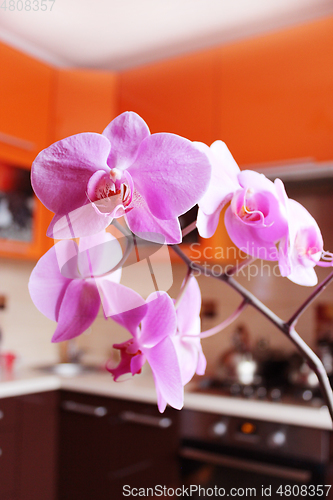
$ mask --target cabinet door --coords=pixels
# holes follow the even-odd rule
[[[15,398],[18,400],[20,416],[20,424],[18,437],[19,443],[19,500],[56,500],[56,495],[57,463],[58,429],[57,425],[58,419],[58,393],[54,392],[46,392],[44,393],[31,394]]]
[[[4,399],[0,399],[0,499],[14,498],[17,490],[18,454],[19,453],[18,442],[18,419],[19,413],[16,398],[8,398]]]
[[[156,405],[114,400],[113,405],[113,414],[110,419],[111,435],[115,436],[114,443],[114,453],[110,456],[109,489],[109,495],[113,494],[117,498],[121,498],[133,488],[134,494],[139,494],[140,488],[148,488],[157,495],[161,492],[154,489],[158,485],[163,487],[176,488],[179,484],[179,466],[177,458],[177,453],[179,440],[178,425],[178,418],[179,413],[171,408],[167,408],[163,414],[159,413]]]
[[[32,161],[40,151],[49,145],[50,137],[49,131],[50,119],[52,83],[56,70],[4,44],[0,44],[0,65],[2,69],[0,83],[0,158],[5,161],[30,168]]]
[[[81,500],[122,498],[124,485],[130,485],[137,488],[153,487],[157,484],[174,486],[177,482],[178,472],[177,452],[178,442],[177,412],[169,408],[162,416],[154,405],[138,403],[65,392],[62,396],[60,430],[60,488],[59,497],[63,500],[77,498]]]
[[[53,244],[53,239],[46,236],[47,228],[53,216],[34,195],[30,181],[30,172],[26,169],[15,167],[10,164],[0,164],[0,216],[2,223],[0,226],[0,256],[14,258],[37,259],[43,255]]]
[[[333,102],[332,98],[333,78],[333,52],[327,48],[333,45],[333,17],[327,17],[313,22],[226,45],[219,49],[217,80],[219,92],[217,101],[218,121],[217,138],[222,139],[228,146],[236,161],[242,166],[300,159],[331,160],[333,155],[332,135],[333,131]]]
[[[56,77],[54,113],[54,127],[52,137],[52,143],[68,136],[84,132],[94,132],[101,133],[108,124],[118,113],[118,78],[116,74],[109,72],[76,69],[74,70],[58,70]]]

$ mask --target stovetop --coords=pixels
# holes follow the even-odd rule
[[[244,385],[236,383],[221,381],[217,379],[208,377],[199,378],[195,392],[197,392],[250,400],[278,402],[279,403],[321,408],[325,403],[318,387],[305,387],[289,384],[280,385],[258,384],[254,384]]]

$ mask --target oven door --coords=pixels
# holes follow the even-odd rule
[[[332,494],[328,477],[329,449],[329,432],[316,429],[311,429],[282,425],[270,422],[250,421],[235,417],[224,417],[185,410],[183,430],[183,439],[180,452],[182,479],[185,488],[191,488],[192,498],[246,497],[279,499],[288,497],[317,498],[321,496],[330,499]]]

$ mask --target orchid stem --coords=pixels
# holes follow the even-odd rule
[[[225,320],[219,324],[212,328],[203,332],[202,331],[200,335],[184,335],[183,337],[207,338],[221,332],[222,331],[235,321],[245,308],[248,304],[248,300],[244,299],[235,311]]]
[[[196,225],[196,221],[193,222],[187,226],[182,230],[182,237],[184,237],[194,230],[195,230],[197,226]]]
[[[124,236],[132,236],[132,232],[126,227],[121,225],[117,220],[118,219],[113,219],[112,223],[110,224],[112,225],[118,229]]]
[[[247,258],[243,260],[238,264],[236,265],[229,271],[226,273],[230,276],[232,276],[238,273],[240,270],[249,265],[257,259],[253,257],[247,257]]]
[[[285,322],[251,293],[226,273],[222,273],[218,276],[210,269],[195,263],[188,257],[183,252],[177,245],[171,246],[175,252],[187,265],[192,271],[196,271],[205,276],[209,276],[225,282],[241,295],[245,299],[247,303],[256,309],[262,314],[281,331],[282,331],[297,348],[302,355],[307,361],[310,367],[317,376],[324,399],[333,423],[333,395],[329,380],[325,369],[320,359],[298,334],[294,328],[294,325],[300,315],[318,295],[333,279],[333,272],[317,287],[314,293],[310,295],[309,299],[303,304],[289,321]]]
[[[333,280],[333,270],[316,288],[313,292],[299,308],[292,317],[288,320],[287,324],[293,327],[295,326],[300,316],[317,297]]]

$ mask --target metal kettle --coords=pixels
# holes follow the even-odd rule
[[[216,378],[222,382],[228,384],[252,385],[257,383],[259,378],[258,371],[258,364],[253,355],[250,348],[249,334],[247,328],[243,325],[239,325],[236,329],[232,336],[232,342],[233,346],[226,352],[219,359],[216,371]]]

